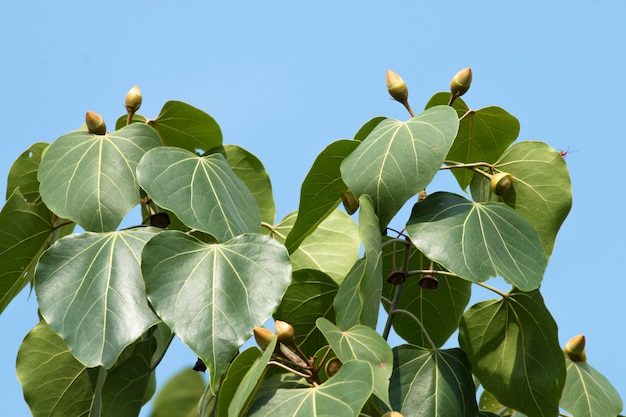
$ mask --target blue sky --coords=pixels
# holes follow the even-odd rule
[[[420,109],[436,91],[445,91],[453,74],[470,65],[474,74],[473,86],[463,99],[474,109],[492,105],[501,106],[521,120],[520,139],[543,140],[558,149],[567,149],[575,205],[559,234],[541,291],[558,324],[561,343],[578,334],[586,334],[589,363],[609,378],[622,396],[626,397],[623,300],[626,289],[621,263],[624,258],[626,222],[620,208],[624,204],[621,161],[626,153],[623,122],[626,106],[625,3],[577,1],[476,2],[456,1],[320,1],[307,3],[282,1],[256,2],[143,2],[5,2],[0,5],[0,47],[2,54],[0,121],[0,177],[5,178],[14,159],[36,141],[51,141],[82,124],[86,110],[101,113],[111,128],[123,110],[124,94],[137,83],[145,95],[141,113],[154,118],[167,100],[183,100],[211,114],[221,125],[225,142],[241,145],[261,158],[272,178],[279,218],[297,208],[300,184],[316,155],[333,140],[352,137],[363,123],[377,115],[406,119],[405,109],[388,98],[385,86],[385,70],[393,69],[407,81],[413,108]],[[30,416],[15,375],[15,356],[23,337],[37,321],[36,302],[25,290],[0,317],[3,340],[0,351],[0,401],[3,415]],[[160,381],[194,362],[196,357],[185,347],[176,343],[158,370]],[[445,172],[429,190],[443,189],[459,192]],[[6,181],[1,181],[0,192],[5,193]],[[477,298],[492,296],[477,291]],[[401,229],[404,218],[394,222]]]

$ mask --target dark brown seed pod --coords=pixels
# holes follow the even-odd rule
[[[406,274],[402,271],[398,270],[394,271],[392,271],[387,278],[387,280],[390,284],[395,285],[399,285],[405,282],[406,278]]]
[[[420,279],[419,284],[423,289],[430,290],[434,290],[438,288],[439,284],[439,282],[437,278],[432,275],[428,274],[426,275],[425,275]]]

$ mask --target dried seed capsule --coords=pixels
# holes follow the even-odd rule
[[[419,284],[423,289],[432,290],[437,289],[439,285],[439,281],[438,280],[435,276],[428,274],[426,275],[425,275],[420,279]]]

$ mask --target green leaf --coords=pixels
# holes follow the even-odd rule
[[[359,142],[351,140],[339,140],[329,145],[318,155],[304,181],[301,188],[299,208],[297,214],[297,218],[294,225],[286,239],[285,243],[290,253],[294,252],[306,237],[312,233],[322,221],[332,213],[341,199],[341,193],[347,190],[347,186],[341,178],[340,166],[343,160],[358,146]]]
[[[122,350],[159,321],[147,303],[140,265],[140,254],[145,243],[159,231],[154,228],[138,228],[123,231],[98,234],[90,232],[68,236],[58,241],[41,256],[35,272],[35,288],[41,314],[52,329],[63,338],[76,358],[88,367],[103,366],[108,369],[113,366]]]
[[[458,99],[453,103],[460,116],[466,115],[460,122],[458,134],[445,159],[462,163],[481,162],[494,163],[508,147],[518,137],[520,129],[519,121],[505,110],[499,107],[492,106],[477,110],[470,110],[465,103]],[[452,169],[454,174],[461,188],[465,190],[475,176],[473,171],[468,169]],[[449,98],[449,93],[438,93],[427,103],[427,108],[437,105],[446,104]]]
[[[280,305],[273,315],[275,319],[290,323],[294,328],[297,342],[303,352],[313,352],[325,345],[325,340],[314,322],[321,316],[331,321],[335,321],[335,312],[333,308],[333,301],[337,293],[338,286],[334,280],[321,271],[310,269],[294,270],[292,282],[287,289]]]
[[[246,185],[254,197],[259,208],[261,216],[261,221],[265,222],[269,224],[274,224],[276,211],[270,178],[262,163],[256,156],[244,149],[234,145],[224,145],[225,158],[234,172]]]
[[[142,254],[142,269],[149,299],[158,316],[206,363],[211,375],[211,384],[213,388],[237,350],[252,334],[252,329],[265,323],[279,304],[291,279],[291,265],[285,247],[269,237],[256,234],[241,235],[223,244],[206,244],[179,231],[164,231],[147,243]]]
[[[409,312],[419,319],[436,347],[441,347],[457,329],[459,320],[469,302],[471,293],[471,283],[463,279],[456,277],[434,274],[439,283],[439,287],[433,290],[422,288],[419,283],[423,274],[408,276],[402,286],[401,295],[397,308]],[[392,270],[394,246],[397,252],[395,256],[396,267],[401,268],[405,248],[410,248],[410,254],[408,266],[408,271],[425,270],[430,269],[430,260],[413,247],[400,242],[384,245],[383,277],[388,277]],[[393,317],[393,327],[397,334],[411,344],[426,348],[431,347],[423,331],[409,315],[400,313]],[[383,285],[383,295],[389,300],[393,300],[397,286],[391,284],[385,279]],[[441,269],[439,265],[435,264],[433,269]],[[383,303],[384,307],[388,310],[389,304]]]
[[[344,212],[336,209],[299,245],[298,249],[290,255],[294,271],[302,269],[314,269],[322,271],[328,275],[340,285],[346,275],[359,257],[360,243],[358,236],[358,227],[350,217]],[[284,236],[288,235],[297,216],[297,212],[291,212],[274,229],[271,235],[280,242],[284,242]]]
[[[10,302],[26,285],[32,278],[32,271],[52,232],[52,216],[48,209],[42,204],[33,204],[26,202],[19,188],[13,192],[0,212],[0,264],[2,268],[0,272],[0,314]]]
[[[452,108],[445,106],[438,106],[427,110],[406,122],[390,119],[383,120],[354,151],[341,164],[341,173],[344,181],[355,195],[367,194],[371,196],[374,202],[375,211],[379,218],[382,230],[406,201],[428,185],[439,169],[456,135],[458,127],[458,116]]]
[[[382,122],[388,118],[383,116],[378,116],[371,119],[363,125],[355,135],[354,140],[361,142]]]
[[[405,416],[475,417],[477,413],[477,407],[473,382],[470,365],[464,352],[460,349],[438,350],[430,350],[410,345],[401,345],[393,349],[394,360],[395,364],[390,385],[390,395],[393,409],[401,411]]]
[[[539,291],[523,293],[516,290],[502,299],[482,302],[471,307],[460,320],[459,341],[461,347],[467,354],[472,366],[472,371],[486,389],[490,392],[503,404],[532,417],[556,416],[566,376],[565,363],[559,343],[556,323],[545,306]]]
[[[498,413],[502,412],[507,409],[507,408],[498,401],[491,393],[487,391],[483,391],[480,397],[479,402],[479,410],[482,412],[489,412]],[[510,416],[514,411],[510,409],[508,411],[504,411],[504,416]]]
[[[619,394],[607,379],[590,365],[585,362],[575,362],[566,357],[565,360],[566,364],[567,374],[565,385],[560,403],[560,407],[569,412],[575,417],[616,416],[622,411],[623,403]]]
[[[127,114],[124,115],[119,117],[116,121],[115,130],[119,130],[126,126],[127,124]],[[131,121],[131,124],[136,123],[146,123],[147,121],[146,117],[142,115],[138,114],[134,114]]]
[[[559,152],[542,142],[532,141],[523,141],[512,146],[505,152],[495,164],[496,169],[507,172],[513,176],[513,187],[509,193],[502,197],[492,194],[490,189],[489,180],[481,175],[475,177],[471,185],[472,196],[479,201],[485,201],[489,200],[502,201],[520,213],[536,227],[546,253],[549,257],[552,251],[557,232],[570,211],[572,203],[572,188],[568,169],[564,159]]]
[[[198,403],[205,389],[205,383],[201,374],[191,369],[185,369],[169,379],[157,395],[154,401],[151,417],[195,417],[199,416]]]
[[[37,173],[42,156],[49,144],[44,142],[39,142],[34,144],[20,155],[13,164],[9,172],[6,193],[7,201],[15,189],[19,187],[22,194],[25,200],[30,203],[36,203],[40,202],[39,185],[37,178]]]
[[[222,135],[220,127],[212,117],[203,111],[183,102],[177,101],[166,102],[157,118],[148,122],[158,133],[165,145],[182,148],[193,152],[197,152],[201,154],[222,145]]]
[[[288,389],[278,389],[258,398],[253,404],[248,416],[252,417],[273,416],[316,417],[328,416],[339,417],[356,417],[372,392],[372,369],[369,362],[354,360],[344,364],[334,376],[322,385],[310,388]]]
[[[203,158],[183,149],[168,147],[161,147],[148,152],[138,165],[138,182],[158,205],[172,211],[188,226],[213,235],[220,241],[225,241],[235,236],[249,232],[259,232],[261,219],[259,210],[254,197],[242,180],[237,177],[221,154],[213,154]]]
[[[34,417],[47,416],[79,416],[134,417],[138,415],[150,376],[150,366],[149,362],[154,346],[153,341],[149,340],[131,346],[127,359],[108,372],[102,368],[88,368],[75,359],[62,339],[47,326],[45,322],[40,322],[26,336],[19,350],[17,360],[17,375],[23,387],[25,398]]]
[[[335,310],[337,314],[337,324],[342,328],[348,328],[358,324],[362,324],[375,329],[378,321],[382,287],[382,258],[381,235],[377,216],[374,212],[372,200],[368,195],[362,195],[359,199],[360,206],[359,215],[359,234],[365,249],[365,263],[356,263],[340,287],[334,302]]]
[[[366,326],[360,325],[355,326],[345,331],[341,330],[333,324],[324,318],[317,319],[317,325],[328,341],[335,354],[342,361],[343,365],[341,369],[350,361],[354,359],[366,361],[372,365],[374,380],[373,393],[390,408],[389,397],[389,379],[391,376],[393,368],[393,354],[391,349],[385,340],[374,330]]]
[[[115,230],[128,212],[140,202],[140,196],[135,171],[140,159],[149,149],[161,146],[161,142],[156,132],[147,125],[135,124],[105,135],[94,135],[87,132],[76,131],[62,136],[49,146],[41,162],[38,173],[41,197],[50,210],[60,217],[72,220],[88,231],[103,232]]]
[[[539,287],[547,264],[547,258],[539,237],[533,225],[514,210],[500,202],[475,203],[455,194],[444,192],[436,192],[414,206],[411,216],[407,224],[407,232],[413,244],[428,258],[440,264],[450,271],[470,281],[481,282],[496,276],[501,276],[508,282],[524,291],[529,291]]]

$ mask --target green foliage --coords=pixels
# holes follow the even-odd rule
[[[624,404],[609,382],[587,362],[573,362],[559,347],[557,327],[539,291],[558,231],[572,206],[571,184],[567,167],[560,153],[541,141],[517,141],[519,121],[499,106],[473,110],[459,97],[449,106],[450,93],[438,93],[427,102],[425,111],[405,121],[376,117],[366,122],[353,139],[331,142],[316,158],[301,187],[298,208],[276,224],[276,206],[269,176],[260,159],[241,147],[223,144],[221,128],[210,115],[186,103],[168,101],[154,120],[138,115],[119,117],[115,131],[95,136],[84,129],[67,133],[51,143],[35,143],[17,158],[9,173],[6,201],[0,216],[0,313],[27,284],[33,283],[42,321],[26,335],[18,354],[16,369],[26,400],[34,416],[135,416],[155,392],[155,371],[174,337],[181,339],[209,370],[210,383],[187,369],[157,390],[152,416],[381,416],[392,409],[408,416],[557,416],[560,408],[577,416],[617,416]],[[470,186],[471,199],[446,190],[425,190],[440,170],[452,170],[463,193]],[[498,298],[468,306],[473,285],[490,289]],[[492,176],[512,178],[511,189],[494,188]],[[500,276],[511,286],[509,291],[496,290],[487,281]],[[413,198],[409,219],[398,219],[398,213]],[[388,342],[392,328],[404,342],[392,348]],[[242,347],[253,334],[262,350]],[[130,210],[140,205],[142,221],[128,217]],[[457,330],[459,347],[444,347]],[[485,388],[478,403],[476,380]],[[275,332],[262,327],[276,320]],[[72,234],[75,224],[86,231]]]

